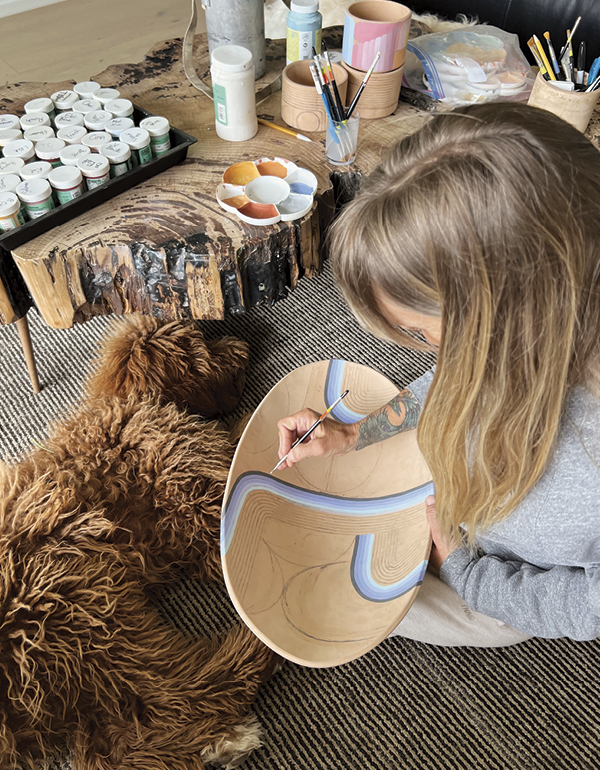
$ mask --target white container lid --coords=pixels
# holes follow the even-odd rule
[[[84,126],[84,118],[82,113],[66,111],[57,115],[55,119],[55,125],[57,129],[65,127],[80,126]]]
[[[92,97],[95,93],[101,89],[101,85],[93,81],[84,81],[74,85],[73,90],[77,95],[78,93],[80,99],[86,99]]]
[[[100,153],[108,158],[114,163],[122,163],[127,161],[131,156],[131,151],[129,145],[124,142],[118,141],[113,141],[101,147]]]
[[[112,100],[119,99],[120,95],[120,91],[116,89],[112,88],[102,88],[96,92],[95,91],[94,98],[97,100],[103,105]]]
[[[51,188],[49,182],[43,178],[37,177],[20,183],[17,188],[17,194],[22,201],[26,203],[34,203],[42,201],[51,195]]]
[[[38,142],[35,147],[35,152],[38,157],[43,160],[54,160],[59,158],[59,153],[65,146],[64,140],[57,138],[51,138]]]
[[[65,126],[59,129],[57,133],[57,138],[61,139],[69,145],[76,145],[81,144],[81,139],[87,134],[87,130],[82,126],[74,125],[72,126]]]
[[[54,111],[54,105],[53,100],[45,96],[28,101],[24,106],[25,113],[49,113]]]
[[[108,158],[98,153],[93,153],[77,160],[77,166],[83,175],[84,176],[93,178],[102,176],[109,172],[110,166]]]
[[[15,192],[18,185],[22,181],[21,177],[14,174],[4,174],[0,176],[0,192]]]
[[[151,137],[156,137],[164,135],[168,132],[170,127],[169,122],[167,119],[161,116],[152,116],[140,120],[139,127],[147,130]]]
[[[150,143],[150,136],[147,130],[140,128],[130,128],[120,133],[120,141],[128,144],[131,149],[142,149]]]
[[[93,150],[97,150],[104,145],[113,141],[113,138],[111,134],[105,131],[93,131],[81,138],[81,145],[90,147]]]
[[[5,145],[12,141],[23,138],[23,133],[19,129],[15,128],[16,129],[12,129],[4,130],[0,131],[0,147]]]
[[[91,131],[103,131],[106,124],[113,119],[113,114],[105,110],[100,110],[84,114],[84,125]]]
[[[122,131],[134,127],[134,122],[131,118],[127,117],[121,117],[117,118],[114,118],[105,125],[104,130],[110,132],[114,136],[119,136]]]
[[[20,120],[18,116],[11,114],[0,114],[0,130],[20,129]]]
[[[291,0],[290,9],[295,13],[308,14],[317,12],[319,9],[319,4],[318,0]]]
[[[98,111],[102,109],[100,102],[92,98],[88,98],[86,99],[82,99],[75,103],[72,108],[73,112],[84,114],[91,112]]]
[[[0,159],[0,175],[8,174],[12,174],[19,175],[19,170],[25,165],[25,161],[21,158],[15,157],[13,158],[4,158]]]
[[[6,217],[19,211],[21,205],[18,197],[13,191],[9,191],[5,192],[0,192],[0,217]]]
[[[67,146],[60,151],[59,157],[61,162],[66,166],[77,166],[77,160],[90,154],[91,152],[90,148],[81,144],[73,144],[68,146]]]
[[[54,137],[56,132],[49,126],[41,126],[37,127],[29,128],[24,131],[23,138],[27,140],[31,141],[35,144],[40,141]]]
[[[104,109],[112,113],[116,117],[127,117],[133,113],[133,103],[129,100],[120,98],[118,99],[114,99],[109,101],[104,104]]]
[[[48,179],[52,186],[57,189],[69,189],[76,186],[82,182],[82,175],[79,169],[75,166],[60,166],[51,171]]]
[[[46,113],[40,112],[28,113],[22,116],[20,119],[21,128],[24,130],[32,127],[51,126],[50,116]]]
[[[21,139],[12,142],[6,145],[3,150],[5,158],[16,158],[27,159],[32,157],[35,155],[33,143],[29,140]]]
[[[20,171],[20,176],[23,181],[39,177],[43,178],[47,178],[52,168],[51,162],[43,161],[31,163],[24,166]]]
[[[242,71],[250,69],[253,63],[252,54],[249,50],[241,46],[233,45],[224,45],[214,49],[211,55],[211,64],[220,69],[233,72]]]
[[[75,102],[79,101],[79,95],[72,90],[61,90],[51,95],[51,98],[56,108],[60,110],[69,110]]]

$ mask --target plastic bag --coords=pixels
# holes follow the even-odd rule
[[[536,77],[520,48],[518,36],[492,26],[479,25],[449,32],[425,35],[408,42],[403,77],[403,85],[451,105],[461,105],[487,101],[527,101]]]

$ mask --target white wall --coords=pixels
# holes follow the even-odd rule
[[[54,4],[63,0],[0,0],[0,18],[7,17],[44,6]]]

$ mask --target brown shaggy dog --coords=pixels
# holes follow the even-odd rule
[[[65,747],[76,770],[200,770],[206,762],[233,763],[260,744],[258,724],[250,710],[258,689],[274,670],[277,657],[242,624],[220,639],[189,639],[165,622],[147,596],[153,587],[184,574],[210,580],[220,579],[219,539],[220,507],[235,443],[227,429],[201,419],[232,409],[240,394],[247,357],[246,344],[232,339],[207,342],[195,327],[135,316],[119,323],[115,335],[108,341],[84,403],[71,417],[58,424],[44,446],[16,464],[0,468],[0,768],[28,767]]]

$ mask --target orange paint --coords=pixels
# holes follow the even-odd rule
[[[266,161],[257,166],[260,175],[265,176],[276,176],[285,179],[288,173],[288,171],[285,166],[278,162],[274,161]]]
[[[223,174],[223,182],[235,185],[244,186],[251,180],[260,176],[257,166],[253,162],[245,161],[230,166]]]
[[[279,212],[275,206],[271,204],[261,204],[253,202],[249,202],[248,204],[239,209],[240,213],[241,213],[248,217],[256,219],[267,219],[279,216]]]
[[[241,209],[245,205],[250,202],[249,198],[245,195],[238,195],[226,199],[222,199],[222,202],[227,205],[231,206],[237,209]]]

